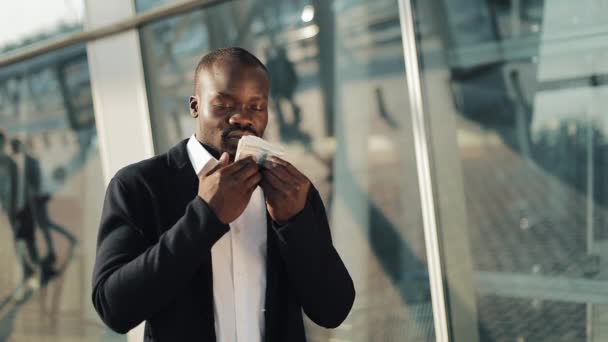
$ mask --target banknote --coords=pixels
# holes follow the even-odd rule
[[[253,156],[256,161],[259,165],[263,165],[268,158],[272,156],[283,157],[285,153],[284,149],[280,146],[271,143],[261,138],[254,136],[243,136],[239,141],[235,158],[237,160],[244,158],[248,156]]]

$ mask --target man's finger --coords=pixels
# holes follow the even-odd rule
[[[300,178],[305,176],[290,163],[280,158],[275,156],[271,156],[269,159],[271,163],[275,163],[282,166],[283,166],[293,177]]]
[[[263,170],[262,173],[263,178],[269,183],[278,191],[283,193],[287,193],[289,189],[291,189],[293,186],[275,175],[271,172],[267,170]]]
[[[274,195],[278,193],[280,192],[270,183],[270,182],[263,178],[262,179],[259,184],[263,191],[266,199],[271,201],[274,199]]]
[[[286,170],[284,166],[276,164],[269,167],[263,169],[264,172],[269,173],[273,175],[277,178],[284,182],[285,184],[293,186],[297,186],[297,181],[298,180],[294,179],[293,175]]]
[[[261,173],[257,172],[250,177],[246,179],[245,183],[245,187],[250,190],[255,189],[255,187],[257,187],[261,181],[263,177],[262,177]]]
[[[237,171],[231,173],[230,176],[231,178],[239,180],[245,180],[255,174],[259,172],[259,167],[256,163],[252,163],[243,167]]]
[[[228,153],[224,152],[221,156],[218,162],[207,171],[206,172],[204,167],[202,171],[200,172],[207,176],[208,176],[212,174],[221,168],[226,166],[229,162],[229,157]],[[216,160],[212,159],[208,162],[210,163]]]
[[[255,160],[250,156],[247,157],[234,162],[226,167],[225,167],[224,171],[228,174],[234,174],[234,173],[251,164],[256,165]]]
[[[223,152],[221,156],[220,155],[219,163],[221,166],[222,167],[227,166],[229,163],[229,154],[227,152]]]
[[[259,185],[261,188],[264,194],[264,198],[266,203],[272,205],[274,204],[273,197],[273,195],[275,191],[269,183],[263,179],[262,180]]]
[[[293,178],[292,174],[287,171],[283,165],[278,164],[270,162],[267,162],[264,167],[264,171],[267,171],[271,173],[282,180],[286,183],[292,183]]]

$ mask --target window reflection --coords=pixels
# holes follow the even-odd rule
[[[331,338],[355,341],[380,341],[384,340],[431,341],[434,337],[430,299],[409,113],[407,109],[403,53],[397,1],[323,1],[293,0],[289,1],[249,1],[227,2],[217,6],[162,20],[143,27],[140,31],[156,153],[164,152],[178,141],[192,135],[195,121],[189,116],[187,100],[192,91],[193,71],[200,57],[212,49],[228,46],[242,46],[257,55],[268,67],[272,82],[269,121],[264,139],[281,144],[287,151],[287,158],[308,176],[319,190],[330,215],[334,241],[354,279],[357,290],[357,303],[343,328],[330,332],[308,325],[308,335],[311,341],[326,341]],[[151,2],[140,0],[142,6]]]
[[[444,168],[462,169],[462,179],[439,179],[438,183],[449,182],[463,185],[464,194],[437,191],[438,198],[461,198],[466,202],[465,213],[454,213],[455,208],[447,208],[445,212],[466,217],[467,225],[459,226],[444,221],[441,228],[445,231],[455,230],[468,245],[473,261],[474,279],[468,279],[475,287],[477,317],[473,319],[481,341],[600,341],[608,338],[602,330],[606,295],[594,292],[605,287],[605,246],[606,194],[603,177],[605,166],[605,127],[602,112],[604,99],[603,72],[604,38],[605,5],[599,2],[437,0],[433,1],[415,1],[426,111],[433,122],[431,132],[456,131],[457,141],[450,141],[450,135],[435,135],[433,141],[436,147],[433,158]],[[450,240],[447,244],[458,244],[458,240]]]
[[[0,69],[0,275],[0,340],[35,340],[64,341],[69,339],[84,340],[103,340],[113,338],[93,317],[87,287],[90,280],[86,269],[91,268],[95,251],[85,249],[95,238],[103,194],[103,190],[85,46],[79,45],[53,52]]]

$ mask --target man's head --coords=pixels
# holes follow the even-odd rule
[[[197,121],[196,134],[198,140],[214,149],[217,154],[227,152],[234,158],[238,142],[241,136],[250,134],[262,137],[268,121],[268,100],[270,80],[265,66],[252,54],[242,48],[226,48],[213,51],[203,57],[200,61],[195,71],[194,92],[189,101],[191,114]]]
[[[23,145],[21,141],[19,139],[15,138],[10,141],[10,143],[13,154],[18,154],[22,152],[23,150]]]

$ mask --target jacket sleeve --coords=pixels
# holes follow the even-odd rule
[[[334,328],[340,325],[346,318],[354,302],[355,292],[353,282],[346,268],[332,243],[329,225],[322,201],[317,190],[311,186],[305,208],[287,223],[279,227],[273,221],[273,228],[277,235],[280,252],[286,266],[291,285],[296,291],[304,311],[309,318],[317,324],[326,328]]]
[[[202,251],[210,248],[230,228],[219,220],[205,202],[197,196],[188,205],[183,216],[152,245],[141,234],[141,227],[137,227],[132,218],[132,208],[135,194],[128,193],[123,182],[115,177],[109,184],[106,194],[99,231],[96,258],[93,275],[93,287],[92,298],[94,307],[104,322],[113,330],[119,333],[125,333],[153,315],[172,300],[176,293],[180,292],[194,275],[206,254]]]

